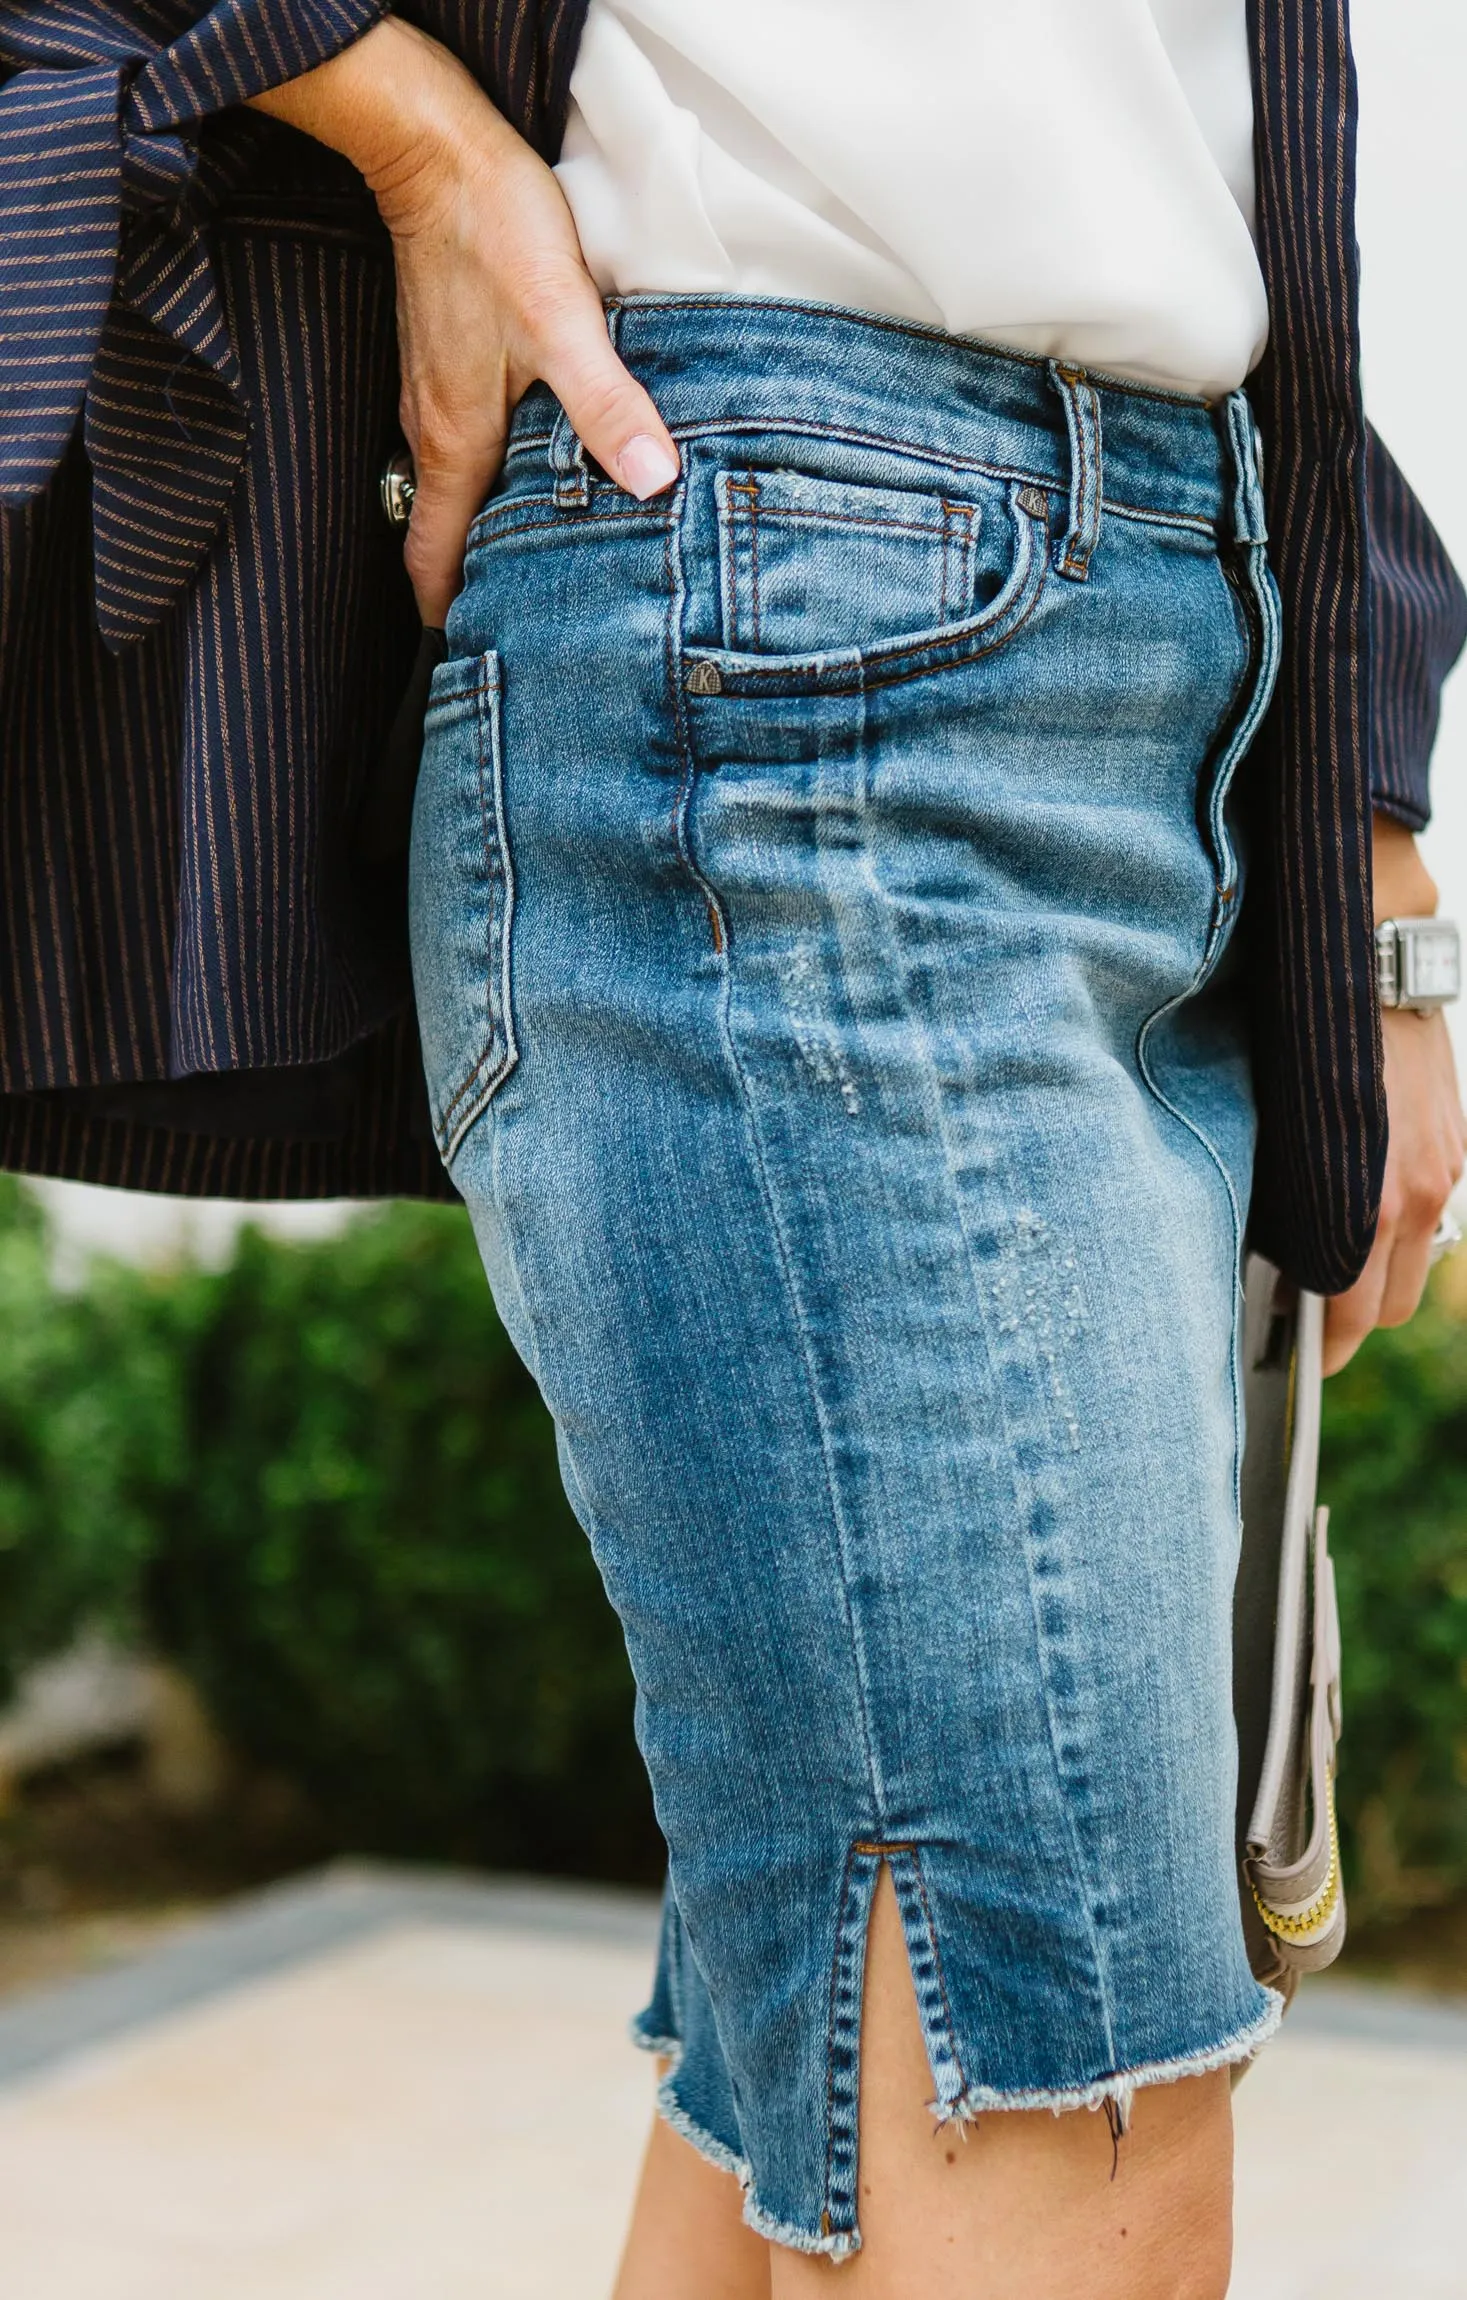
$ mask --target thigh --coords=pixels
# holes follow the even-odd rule
[[[894,1893],[879,1889],[873,1912],[865,2007],[861,2099],[861,2252],[842,2276],[853,2300],[907,2300],[915,2292],[937,2292],[959,2300],[1153,2300],[1222,2300],[1228,2286],[1231,2248],[1232,2136],[1230,2081],[1225,2069],[1139,2093],[1123,2137],[1101,2115],[1030,2110],[987,2115],[961,2134],[933,2135],[923,2043]],[[769,2257],[774,2300],[817,2300],[829,2290],[827,2263],[775,2248]]]

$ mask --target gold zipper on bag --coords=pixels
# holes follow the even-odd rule
[[[1330,1855],[1326,1878],[1318,1893],[1302,1910],[1284,1914],[1267,1904],[1250,1876],[1250,1889],[1261,1920],[1271,1933],[1284,1940],[1298,1942],[1322,1930],[1333,1917],[1341,1892],[1341,1868],[1333,1769],[1326,1776],[1326,1804],[1329,1834]]]

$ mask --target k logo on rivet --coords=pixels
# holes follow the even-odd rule
[[[706,661],[700,661],[693,664],[686,677],[686,690],[689,694],[701,696],[713,696],[723,693],[722,677],[716,666]]]

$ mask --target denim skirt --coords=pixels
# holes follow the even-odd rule
[[[683,477],[669,496],[640,506],[592,464],[546,390],[522,402],[502,478],[475,525],[428,716],[411,851],[414,958],[429,1095],[440,1151],[470,1211],[499,1311],[555,1416],[564,1479],[624,1628],[638,1689],[637,1727],[670,1857],[661,1954],[640,2041],[669,2058],[662,2110],[710,2159],[740,2174],[750,2222],[773,2240],[840,2259],[856,2249],[858,2065],[866,1921],[883,1863],[895,1881],[940,2122],[1014,2108],[1104,2108],[1120,2126],[1133,2090],[1249,2057],[1278,2017],[1247,1965],[1234,1878],[1230,1610],[1238,1543],[1240,1249],[1255,1133],[1236,927],[1243,870],[1233,778],[1270,696],[1279,645],[1251,415],[863,315],[789,302],[645,297],[611,307],[613,336],[680,443]]]

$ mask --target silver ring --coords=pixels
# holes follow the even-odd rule
[[[384,467],[379,480],[379,491],[382,510],[389,524],[395,528],[405,528],[409,522],[416,491],[416,483],[412,457],[405,451],[399,451],[392,456]]]
[[[1450,1212],[1444,1212],[1433,1236],[1430,1261],[1434,1264],[1453,1252],[1462,1244],[1464,1232],[1461,1226]]]

